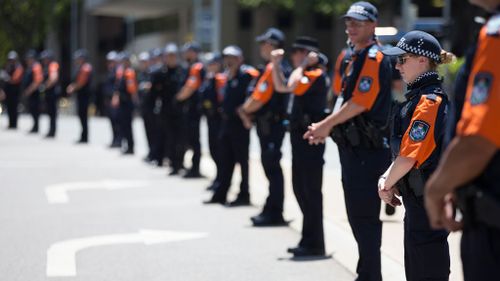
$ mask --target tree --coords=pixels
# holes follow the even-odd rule
[[[70,3],[70,0],[0,0],[0,63],[4,62],[6,54],[9,50],[13,49],[17,51],[20,55],[30,48],[41,48],[49,29],[53,27],[60,26],[61,21],[68,12]]]

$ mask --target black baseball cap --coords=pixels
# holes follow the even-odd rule
[[[439,63],[441,62],[441,53],[442,49],[440,44],[438,40],[433,36],[425,32],[416,30],[406,33],[399,41],[395,47],[389,48],[382,51],[383,54],[391,56],[397,56],[409,53],[421,56],[427,57]]]
[[[317,52],[319,51],[319,46],[318,42],[315,38],[304,36],[298,36],[292,46],[293,49],[302,49],[310,51]]]
[[[372,4],[368,2],[362,1],[355,3],[351,5],[347,12],[343,17],[344,18],[351,18],[362,21],[377,21],[378,15],[378,11],[376,7]]]
[[[37,52],[33,49],[31,49],[27,51],[24,57],[26,58],[24,59],[36,59],[37,55]]]
[[[48,59],[50,60],[54,58],[54,54],[52,50],[48,49],[43,51],[42,51],[40,55],[40,59]]]
[[[268,42],[276,46],[282,45],[284,43],[285,37],[284,33],[280,30],[276,28],[272,27],[268,29],[267,28],[266,32],[256,37],[256,41],[260,43],[261,42]]]
[[[75,50],[73,57],[73,59],[87,59],[88,57],[88,51],[85,49],[80,49],[76,51]]]

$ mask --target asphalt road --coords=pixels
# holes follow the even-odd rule
[[[135,156],[122,156],[118,151],[107,149],[110,137],[108,120],[95,118],[90,121],[90,145],[74,145],[80,129],[76,117],[60,117],[58,136],[53,141],[41,138],[46,130],[46,119],[42,119],[42,133],[38,135],[25,134],[32,122],[27,116],[22,117],[19,131],[5,131],[6,119],[2,115],[0,124],[0,281],[68,280],[125,281],[173,280],[178,281],[273,280],[354,280],[354,275],[333,259],[310,261],[293,261],[285,251],[287,247],[296,245],[300,237],[296,231],[287,227],[258,229],[251,227],[248,218],[259,211],[258,206],[230,209],[219,206],[205,206],[200,203],[210,195],[205,190],[209,179],[189,180],[166,176],[167,171],[144,164],[141,159],[145,152],[141,123],[135,123],[137,148]],[[212,164],[206,157],[203,161],[204,168]],[[259,186],[259,179],[252,178],[253,186]],[[266,191],[263,183],[259,190]]]

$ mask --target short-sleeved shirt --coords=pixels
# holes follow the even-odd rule
[[[225,116],[229,119],[239,119],[236,111],[238,107],[242,105],[249,94],[249,89],[253,81],[256,80],[259,75],[259,71],[252,67],[247,65],[242,65],[239,69],[237,74],[230,79],[228,79],[223,91],[224,98],[223,99],[222,109]]]
[[[355,52],[351,50],[343,50],[337,59],[333,80],[333,87],[334,93],[342,95],[344,99],[344,103],[350,100],[358,105],[362,106],[367,110],[362,114],[376,124],[381,125],[386,124],[390,113],[391,103],[392,99],[391,95],[392,67],[389,57],[384,56],[380,50],[382,48],[377,44],[373,44],[363,49]]]
[[[405,95],[407,99],[404,103],[400,104],[395,113],[393,124],[393,131],[391,135],[391,146],[393,157],[400,156],[411,158],[416,161],[415,168],[426,170],[428,176],[437,166],[442,150],[448,111],[448,101],[447,97],[442,90],[442,83],[437,73],[433,72],[428,72],[419,78],[413,85],[409,86],[409,92]]]
[[[483,172],[475,181],[480,187],[493,193],[496,197],[500,199],[500,154],[498,150],[500,146],[500,130],[498,126],[500,119],[500,54],[498,50],[500,50],[500,13],[492,16],[480,32],[478,41],[468,80],[465,100],[461,116],[457,126],[457,136],[480,136],[496,146],[497,150],[493,158]]]
[[[326,74],[319,66],[304,69],[303,76],[292,93],[293,95],[293,102],[290,114],[291,116],[291,122],[303,122],[305,115],[309,118],[308,122],[317,122],[323,119],[327,105],[327,95],[329,86]]]

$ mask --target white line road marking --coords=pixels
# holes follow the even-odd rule
[[[76,276],[77,272],[76,267],[76,256],[79,251],[92,247],[113,245],[122,244],[132,244],[141,243],[149,245],[188,240],[199,239],[206,237],[208,233],[177,232],[173,231],[152,230],[141,230],[136,233],[107,235],[81,238],[58,242],[50,246],[47,252],[47,264],[46,271],[47,277],[67,277]]]
[[[147,186],[151,183],[147,181],[127,180],[100,180],[102,181],[79,182],[72,182],[52,185],[45,187],[45,192],[47,199],[50,204],[65,204],[69,202],[69,198],[68,193],[70,191],[82,190],[97,189],[114,190],[132,188],[138,188]]]

